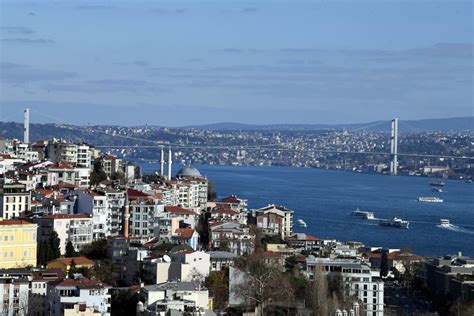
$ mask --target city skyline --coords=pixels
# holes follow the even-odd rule
[[[281,1],[237,2],[226,4],[210,2],[69,2],[65,3],[43,2],[34,3],[6,1],[2,2],[0,119],[21,121],[18,109],[29,108],[45,113],[44,117],[35,116],[31,122],[63,122],[81,125],[96,124],[182,126],[231,121],[250,124],[312,124],[363,123],[397,117],[404,120],[469,116],[473,116],[472,81],[472,2],[418,1],[408,3],[397,1],[364,1],[355,6],[348,2],[320,1],[311,3],[300,1],[289,3]]]

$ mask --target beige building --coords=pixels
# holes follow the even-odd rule
[[[271,204],[265,207],[255,210],[254,213],[257,223],[257,227],[262,230],[264,234],[275,235],[279,235],[283,239],[287,238],[293,234],[293,211],[285,207]]]

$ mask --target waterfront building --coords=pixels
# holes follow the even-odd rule
[[[31,196],[30,192],[26,190],[26,185],[19,183],[3,183],[0,187],[0,220],[5,219],[10,219],[22,216],[30,211],[30,204]]]
[[[0,220],[0,269],[17,268],[31,266],[36,267],[37,243],[37,224],[32,223],[22,220],[12,219],[14,220]]]
[[[286,240],[289,246],[299,251],[305,250],[306,251],[319,253],[322,243],[322,241],[318,238],[314,236],[308,234],[302,233],[297,233],[295,234],[286,238]]]

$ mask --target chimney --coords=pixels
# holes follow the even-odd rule
[[[172,176],[172,154],[171,147],[169,147],[168,164],[168,180],[171,180]]]
[[[165,176],[164,171],[164,165],[165,161],[164,154],[164,149],[162,145],[161,147],[161,153],[160,170],[160,174],[163,178]]]
[[[29,110],[28,108],[24,110],[24,143],[28,144],[29,142]]]

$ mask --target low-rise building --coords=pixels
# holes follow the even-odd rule
[[[86,278],[79,278],[77,279],[66,279],[53,281],[48,284],[48,292],[47,296],[48,300],[48,314],[55,315],[63,315],[63,311],[69,309],[73,309],[76,304],[85,304],[86,307],[98,311],[103,316],[110,316],[111,308],[110,302],[111,298],[109,291],[109,286],[98,281]]]
[[[275,235],[279,235],[283,240],[293,234],[293,211],[285,207],[272,204],[267,206],[253,211],[254,216],[256,220],[257,227],[262,230],[263,234]]]
[[[91,260],[85,257],[81,256],[82,257],[71,257],[67,258],[63,257],[57,258],[48,262],[47,264],[47,268],[50,269],[59,269],[63,271],[67,272],[71,269],[72,262],[74,262],[76,269],[85,268],[90,268],[94,267],[94,262]]]
[[[8,316],[25,315],[29,315],[29,282],[27,278],[20,278],[0,277],[0,291],[1,295],[0,308],[0,315]]]
[[[5,183],[0,186],[0,219],[10,219],[22,216],[26,213],[30,211],[30,204],[31,196],[30,192],[26,190],[26,185],[19,183]]]

